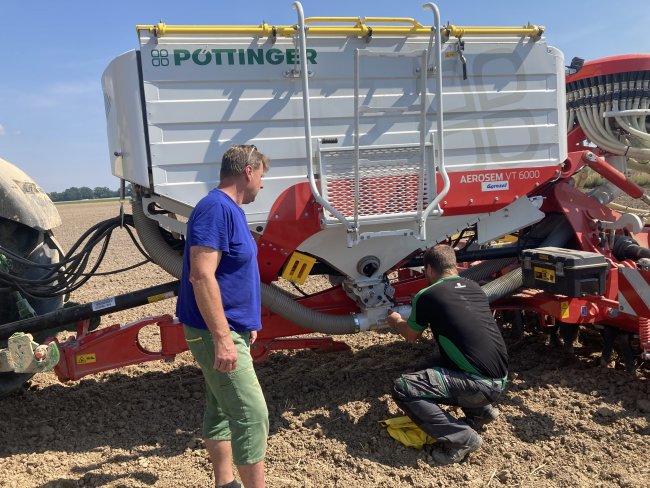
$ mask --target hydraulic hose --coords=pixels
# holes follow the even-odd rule
[[[615,257],[620,261],[630,259],[636,262],[643,258],[650,259],[650,249],[640,246],[637,241],[627,236],[616,235],[615,237],[613,251]]]
[[[641,68],[637,71],[587,77],[569,82],[567,88],[568,129],[571,130],[575,121],[582,127],[587,138],[602,149],[614,154],[622,155],[633,160],[635,169],[647,173],[650,159],[650,137],[647,117],[650,113],[650,99],[648,95],[650,86],[650,71]]]
[[[486,284],[482,288],[491,303],[505,296],[512,294],[514,291],[523,286],[523,269],[520,267],[513,270],[501,277]],[[561,247],[572,237],[572,229],[564,219],[548,234],[546,239],[540,244],[540,247],[556,246]]]
[[[300,304],[286,295],[277,287],[261,283],[262,304],[271,311],[285,318],[290,321],[310,330],[332,335],[339,335],[355,333],[361,330],[359,322],[354,314],[348,315],[334,315],[318,312]]]
[[[501,277],[490,282],[483,286],[482,288],[488,298],[489,304],[503,297],[511,294],[523,285],[523,272],[521,268],[516,268]]]
[[[141,199],[137,199],[132,202],[132,212],[134,224],[138,235],[144,248],[155,263],[175,278],[180,279],[182,271],[182,256],[168,245],[160,233],[157,222],[147,217],[143,212]]]
[[[650,210],[646,209],[637,208],[623,205],[615,203],[608,203],[608,207],[614,210],[624,213],[633,213],[639,215],[641,218],[650,217]]]
[[[511,264],[515,260],[512,258],[502,258],[500,259],[488,260],[460,272],[459,275],[477,282],[482,280],[488,277]]]

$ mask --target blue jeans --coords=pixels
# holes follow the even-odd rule
[[[505,386],[505,379],[492,379],[468,373],[437,367],[427,369],[403,375],[394,382],[393,397],[397,404],[407,415],[416,424],[439,443],[452,447],[467,446],[474,430],[463,421],[459,420],[440,408],[439,404],[460,406],[467,417],[480,417],[490,410],[490,404],[500,396]]]

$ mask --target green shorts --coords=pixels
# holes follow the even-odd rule
[[[185,337],[192,353],[203,373],[206,387],[206,407],[203,420],[203,435],[206,440],[230,440],[232,444],[233,460],[237,465],[253,464],[264,460],[269,429],[268,412],[264,396],[255,372],[250,352],[250,332],[230,332],[238,353],[236,369],[225,374],[214,369],[214,345],[211,333],[207,330],[184,326]]]

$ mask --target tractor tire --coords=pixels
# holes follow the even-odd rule
[[[0,218],[0,243],[4,248],[40,264],[49,264],[59,262],[60,253],[50,237],[49,231],[43,231],[32,228],[8,219]],[[22,373],[4,372],[0,374],[0,398],[4,397],[21,388],[21,386],[34,375]],[[8,323],[21,319],[14,296],[10,293],[0,292],[0,324]],[[25,297],[38,316],[39,315],[57,310],[63,305],[63,296],[41,299]],[[9,259],[12,272],[26,278],[37,279],[45,272],[38,268],[29,268],[13,262]],[[34,340],[38,342],[43,340],[47,334],[43,333],[33,333]],[[6,347],[6,341],[0,341],[0,348]]]
[[[0,399],[1,399],[21,389],[26,382],[32,378],[33,374],[23,373],[0,373]]]

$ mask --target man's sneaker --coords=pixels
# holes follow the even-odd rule
[[[434,462],[438,465],[446,465],[461,462],[470,453],[479,449],[482,444],[482,437],[473,431],[467,446],[444,448],[436,447],[430,451]]]
[[[217,488],[243,488],[242,486],[237,480],[233,479],[234,480],[229,483],[221,485],[217,485]]]
[[[488,410],[481,416],[468,416],[461,419],[476,431],[481,431],[484,429],[485,425],[495,420],[499,415],[499,410],[496,408],[490,405]]]

